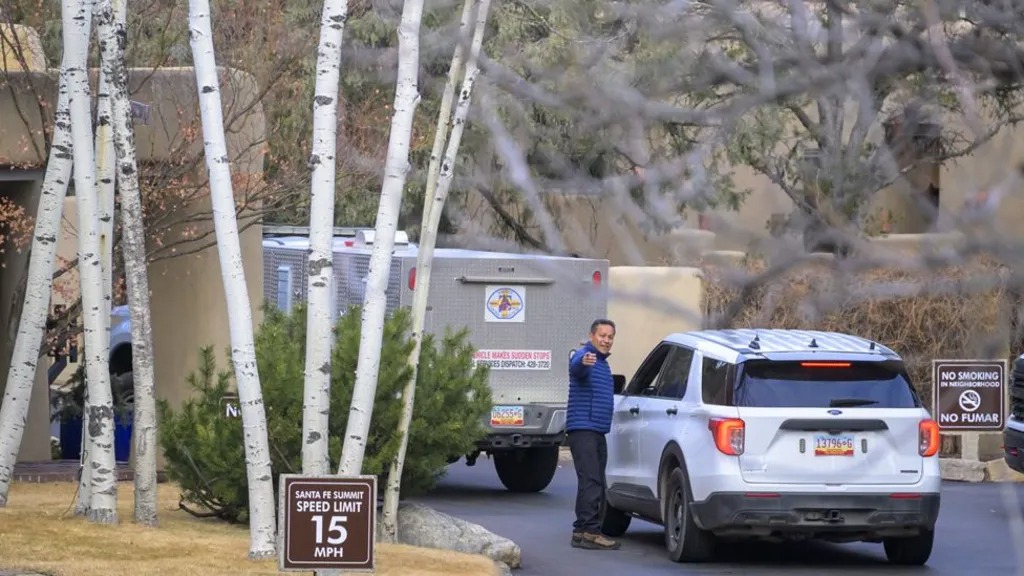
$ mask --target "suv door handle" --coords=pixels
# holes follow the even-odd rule
[[[670,415],[674,415],[678,414],[678,410],[677,407],[673,406],[666,409],[666,414]]]
[[[629,412],[634,415],[635,415],[639,414],[640,410],[638,405],[634,405],[629,408]]]

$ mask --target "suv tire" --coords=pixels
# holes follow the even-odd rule
[[[612,537],[620,537],[627,531],[631,523],[632,517],[629,515],[615,508],[606,500],[605,500],[602,506],[601,513],[601,520],[602,532],[606,535]]]
[[[916,536],[901,538],[890,538],[884,540],[883,545],[888,561],[893,564],[911,566],[921,566],[927,563],[933,547],[934,535],[934,530],[928,529],[922,529],[921,533]]]
[[[507,490],[518,493],[539,492],[543,490],[550,484],[557,469],[559,456],[559,450],[558,446],[506,450],[493,453],[494,466],[500,480]]]
[[[665,542],[669,557],[674,562],[706,562],[714,557],[716,540],[713,534],[698,527],[693,518],[690,506],[693,500],[687,477],[681,468],[674,468],[669,474],[665,487],[662,504],[665,534]]]

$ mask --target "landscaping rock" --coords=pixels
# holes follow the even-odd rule
[[[1008,466],[1003,458],[999,458],[986,463],[985,468],[986,480],[993,482],[1024,482],[1024,475],[1012,469]]]
[[[978,461],[944,458],[940,458],[941,477],[945,480],[972,482],[983,482],[986,478],[986,463]]]
[[[482,555],[513,568],[521,568],[521,549],[517,544],[478,525],[443,513],[421,504],[403,503],[398,506],[398,537],[399,543],[408,545]]]

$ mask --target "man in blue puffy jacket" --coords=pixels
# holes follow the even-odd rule
[[[607,362],[616,332],[614,323],[606,318],[593,321],[588,341],[572,355],[569,365],[569,393],[566,424],[567,438],[577,475],[578,484],[572,545],[579,548],[613,550],[619,548],[619,543],[602,535],[600,512],[605,496],[605,471],[607,460],[606,434],[610,431],[612,418],[614,389],[612,373]]]

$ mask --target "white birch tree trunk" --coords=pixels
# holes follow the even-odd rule
[[[91,437],[91,451],[89,458],[91,498],[87,515],[91,522],[110,524],[118,522],[117,503],[116,464],[114,456],[113,404],[108,367],[109,329],[102,318],[107,306],[102,289],[103,275],[101,265],[97,189],[92,136],[90,94],[87,61],[92,15],[91,0],[63,0],[63,45],[68,57],[68,73],[75,189],[79,214],[79,270],[83,309],[84,331],[84,356],[89,401],[88,410],[88,428],[83,432]]]
[[[250,559],[256,560],[274,557],[276,544],[275,507],[266,419],[256,360],[250,299],[248,294],[240,246],[233,189],[224,133],[222,105],[219,93],[219,82],[212,38],[210,9],[208,0],[189,0],[190,41],[194,62],[215,228],[219,259],[227,306],[232,354],[243,423],[250,511]]]
[[[416,281],[412,311],[412,336],[414,344],[409,360],[412,375],[404,388],[402,413],[398,429],[400,440],[398,452],[389,469],[382,519],[384,539],[392,542],[397,541],[397,515],[400,496],[401,480],[408,443],[408,437],[414,410],[419,358],[425,325],[425,317],[428,300],[433,256],[440,219],[451,185],[453,172],[466,120],[470,106],[473,87],[478,71],[477,63],[483,40],[491,0],[478,0],[475,27],[464,79],[455,112],[451,136],[445,153],[437,183],[432,186],[428,180],[416,267]],[[449,98],[447,111],[443,102],[438,124],[438,133],[447,125],[451,103]],[[444,96],[450,95],[449,86],[454,87],[455,78],[450,73]],[[461,55],[457,47],[452,64],[454,70]],[[460,48],[463,41],[461,37],[459,43]]]
[[[22,441],[38,364],[38,360],[51,298],[55,258],[64,201],[72,171],[72,158],[67,70],[65,61],[60,72],[57,105],[55,112],[52,141],[37,210],[27,276],[27,287],[0,411],[0,507],[6,506],[14,469]]]
[[[102,271],[102,286],[105,308],[102,317],[105,328],[109,333],[112,302],[113,218],[115,194],[114,155],[110,101],[110,86],[105,73],[101,68],[98,80],[96,129],[94,137],[95,141],[96,165],[100,247],[100,264]],[[81,466],[80,485],[76,515],[84,515],[88,512],[90,499],[91,471],[92,438],[87,434],[83,434],[83,444],[80,458]],[[88,430],[87,403],[83,408],[83,430]],[[93,1],[93,11],[97,9]]]
[[[474,25],[474,10],[478,0],[464,0],[460,22],[459,35],[454,50],[443,93],[428,167],[428,171],[425,185],[424,206],[424,219],[421,223],[421,236],[428,208],[429,201],[433,196],[440,170],[441,160],[444,154],[450,123],[455,90],[458,80],[462,76],[465,57],[465,42],[469,37]]]
[[[90,408],[88,384],[83,394],[82,417],[82,434],[79,463],[79,484],[77,500],[74,511],[74,516],[86,516],[91,508],[92,481],[91,466],[91,455],[93,444],[88,433],[89,427],[89,412]],[[80,359],[84,360],[84,355],[80,355]]]
[[[409,151],[415,112],[420,99],[417,87],[419,66],[420,30],[424,0],[405,0],[398,32],[399,44],[396,89],[386,162],[363,306],[359,354],[356,377],[339,468],[339,475],[357,475],[361,473],[375,398],[386,308],[386,292],[400,207],[409,165]]]
[[[308,296],[303,421],[302,468],[304,474],[321,475],[330,473],[328,438],[331,374],[332,322],[333,317],[331,291],[333,285],[333,232],[335,195],[338,106],[342,41],[348,6],[347,0],[325,0],[322,13],[313,114],[313,139],[311,157],[310,251],[308,257]]]
[[[99,231],[101,248],[101,263],[103,278],[103,286],[106,308],[102,319],[109,328],[112,303],[112,284],[113,236],[116,182],[115,181],[115,156],[111,110],[111,86],[109,77],[105,69],[101,67],[98,80],[96,128],[95,139],[98,209],[100,225]],[[93,2],[94,14],[98,14],[99,3],[94,0],[85,0]],[[97,23],[97,39],[100,33]]]
[[[109,0],[99,0],[97,20],[103,75],[108,80],[112,113],[113,142],[116,152],[116,176],[122,203],[122,252],[125,269],[132,334],[132,370],[134,393],[134,439],[135,457],[134,480],[134,522],[149,526],[157,526],[156,413],[151,317],[142,206],[128,88],[128,75],[124,52],[127,35],[124,13]],[[123,7],[123,1],[114,1]]]

